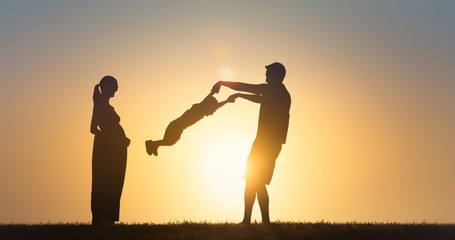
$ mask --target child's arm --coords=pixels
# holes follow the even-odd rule
[[[222,107],[223,106],[227,103],[234,103],[236,98],[239,97],[241,96],[239,95],[248,95],[246,94],[242,94],[236,93],[238,94],[233,94],[230,96],[224,101],[218,103],[217,109]],[[251,96],[253,96],[252,94]]]
[[[227,100],[218,103],[217,108],[218,109],[222,107],[226,104],[230,102],[235,102],[233,101],[229,101],[229,99],[225,99]]]

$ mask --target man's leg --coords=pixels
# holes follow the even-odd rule
[[[244,197],[244,217],[242,223],[246,224],[250,224],[251,220],[252,210],[255,200],[256,196],[256,186],[249,181],[247,180],[245,188]]]
[[[259,205],[261,210],[262,218],[262,223],[268,224],[269,222],[270,224],[269,209],[269,198],[265,184],[258,186],[257,193]]]

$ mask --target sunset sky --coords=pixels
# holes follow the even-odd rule
[[[402,0],[252,1],[0,1],[0,223],[90,222],[91,160],[93,136],[90,132],[93,88],[104,75],[111,75],[118,79],[120,89],[110,103],[121,117],[121,124],[132,141],[128,151],[128,164],[121,203],[120,220],[127,223],[140,222],[166,223],[170,221],[241,221],[243,214],[243,169],[257,129],[259,105],[239,99],[185,130],[179,142],[175,146],[159,148],[159,157],[150,157],[145,153],[144,140],[160,139],[169,123],[206,96],[218,80],[239,81],[257,84],[265,82],[265,66],[276,61],[283,63],[288,70],[284,82],[292,97],[288,138],[277,161],[274,177],[269,187],[271,221],[293,221],[422,222],[455,223],[455,0]],[[234,92],[223,87],[216,97],[220,102]],[[260,211],[256,202],[252,216],[260,221]]]

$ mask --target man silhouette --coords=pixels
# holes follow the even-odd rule
[[[244,216],[242,224],[250,224],[253,205],[257,196],[262,216],[262,223],[266,224],[270,223],[269,210],[269,198],[266,187],[270,182],[272,178],[276,160],[281,150],[282,146],[286,141],[289,122],[289,113],[291,101],[290,95],[283,83],[286,72],[285,67],[280,63],[276,62],[266,66],[266,84],[249,84],[245,83],[220,81],[213,86],[212,92],[218,93],[221,86],[225,86],[237,91],[247,92],[253,94],[244,94],[238,93],[234,94],[234,100],[238,97],[260,104],[260,108],[257,134],[248,157],[244,176],[246,183],[244,197]]]

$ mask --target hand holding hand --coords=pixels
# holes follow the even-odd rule
[[[221,83],[223,82],[219,81],[212,87],[211,93],[219,93],[221,85],[223,84]]]
[[[234,103],[236,98],[239,97],[239,94],[233,94],[229,96],[227,100],[228,102],[233,103]]]

